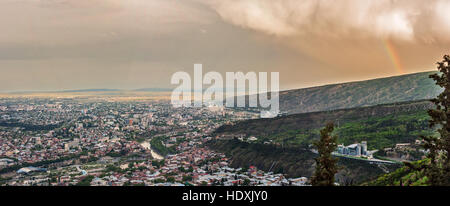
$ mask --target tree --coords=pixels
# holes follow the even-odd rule
[[[175,182],[175,178],[171,176],[169,177],[167,177],[166,182],[171,182],[171,183]]]
[[[192,181],[193,179],[194,178],[190,175],[187,175],[182,177],[182,181],[186,181],[184,182],[188,181]]]
[[[439,73],[429,75],[436,83],[440,87],[444,88],[444,91],[435,98],[430,101],[436,105],[435,109],[431,109],[427,112],[431,118],[430,123],[430,128],[436,128],[440,136],[432,136],[422,137],[424,140],[424,148],[429,150],[428,157],[430,161],[429,166],[425,168],[425,174],[428,178],[429,184],[436,186],[444,185],[449,186],[450,184],[450,161],[449,157],[450,151],[450,55],[445,55],[443,61],[437,63]]]
[[[251,179],[246,178],[245,180],[244,178],[243,185],[245,186],[249,186],[251,181],[249,180]]]
[[[334,123],[328,123],[325,128],[320,131],[320,136],[321,134],[320,140],[315,142],[314,144],[317,148],[319,156],[316,160],[316,167],[315,172],[311,179],[312,186],[334,186],[335,181],[334,177],[338,170],[337,164],[337,159],[332,157],[332,152],[336,151],[337,145],[337,136],[330,136],[334,129]]]
[[[91,181],[95,178],[94,176],[90,175],[88,176],[87,176],[81,180],[81,181],[76,184],[78,186],[90,186]]]

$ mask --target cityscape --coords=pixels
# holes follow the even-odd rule
[[[366,189],[368,197],[360,203],[375,199],[385,201],[386,196],[373,194],[373,186],[391,186],[381,191],[402,191],[391,194],[397,199],[406,186],[434,186],[416,190],[421,195],[442,186],[450,186],[450,0],[444,0],[182,0],[0,0],[0,7],[0,172],[0,195],[7,196],[3,191],[27,190],[40,197],[19,199],[54,201],[39,194],[52,191],[65,192],[71,197],[57,203],[69,202],[73,199],[86,200],[83,196],[73,195],[72,191],[107,191],[107,198],[102,198],[93,193],[96,199],[119,199],[122,192],[139,191],[129,200],[142,199],[155,205],[153,198],[170,202],[174,200],[220,202],[226,200],[240,201],[292,199],[301,204],[310,193],[320,194],[315,203],[327,199],[337,202],[359,196]]]
[[[167,100],[151,101],[131,101],[117,102],[82,99],[8,99],[0,99],[1,134],[0,166],[2,185],[50,186],[79,185],[108,186],[138,185],[155,186],[198,185],[264,185],[268,186],[295,185],[299,186],[307,184],[307,177],[286,178],[283,174],[262,171],[253,166],[246,168],[229,168],[229,159],[223,154],[210,150],[203,143],[214,138],[210,133],[222,124],[242,119],[258,117],[259,113],[254,113],[213,106],[202,108],[174,108]]]

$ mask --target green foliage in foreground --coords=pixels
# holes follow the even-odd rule
[[[435,98],[431,100],[435,105],[435,109],[431,109],[427,112],[431,116],[430,127],[434,127],[438,128],[439,136],[424,136],[424,148],[429,150],[428,157],[430,161],[429,167],[426,169],[425,173],[429,180],[428,182],[433,186],[450,186],[450,127],[449,123],[450,115],[448,109],[450,106],[450,75],[449,77],[450,69],[450,55],[445,55],[443,61],[437,63],[438,67],[439,73],[430,75],[433,80],[435,80],[436,84],[445,90]]]
[[[334,129],[334,123],[328,123],[326,127],[320,131],[321,135],[321,139],[313,144],[317,147],[317,150],[319,155],[316,159],[316,165],[315,172],[311,179],[311,184],[314,186],[334,186],[335,180],[335,175],[338,171],[337,163],[338,159],[333,157],[332,156],[332,152],[336,150],[337,146],[337,137],[331,135]]]
[[[400,168],[395,171],[388,174],[383,175],[379,177],[375,180],[362,184],[362,185],[367,186],[428,186],[428,178],[424,174],[424,170],[429,164],[429,159],[425,159],[411,163]]]

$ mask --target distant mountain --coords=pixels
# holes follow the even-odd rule
[[[39,93],[72,93],[89,92],[111,92],[122,91],[118,89],[81,89],[79,90],[69,90],[51,91],[26,91],[8,92],[11,94],[16,94]]]
[[[56,93],[60,93],[58,92],[65,93],[69,93],[86,92],[109,92],[120,91],[122,90],[114,89],[81,89],[79,90],[70,90],[56,91]]]
[[[140,88],[142,89],[137,89],[132,91],[145,92],[170,92],[174,90],[170,88]]]
[[[324,111],[348,108],[352,108],[399,102],[429,99],[436,97],[442,90],[436,86],[434,81],[428,76],[436,72],[422,72],[411,74],[363,81],[335,84],[309,88],[284,91],[280,92],[280,110],[289,114],[303,113],[319,111]]]
[[[58,90],[50,91],[24,91],[8,92],[11,94],[18,94],[37,93],[69,93],[96,92],[143,92],[170,92],[174,89],[168,88],[144,88],[132,90],[112,89],[106,89],[103,88],[99,89],[89,89],[69,90],[62,90],[56,91]]]

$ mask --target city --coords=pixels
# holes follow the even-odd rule
[[[111,186],[134,185],[174,186],[183,185],[224,185],[228,186],[239,185],[307,185],[308,179],[304,177],[288,178],[281,174],[259,170],[253,166],[246,168],[233,168],[229,166],[229,160],[225,155],[213,151],[204,146],[203,143],[216,137],[209,136],[219,125],[242,119],[257,118],[259,114],[245,111],[235,111],[229,108],[214,106],[199,108],[175,108],[166,100],[118,101],[101,100],[94,98],[5,98],[0,100],[0,146],[0,161],[1,185],[50,185],[54,186],[75,185],[88,185]]]
[[[313,204],[355,202],[387,204],[397,199],[402,206],[406,201],[445,199],[450,189],[450,0],[136,0],[0,0],[0,160],[0,197],[17,202],[71,204],[80,205],[111,202],[122,205],[141,204],[205,204],[271,202],[279,205],[286,201],[302,204],[310,199]]]

